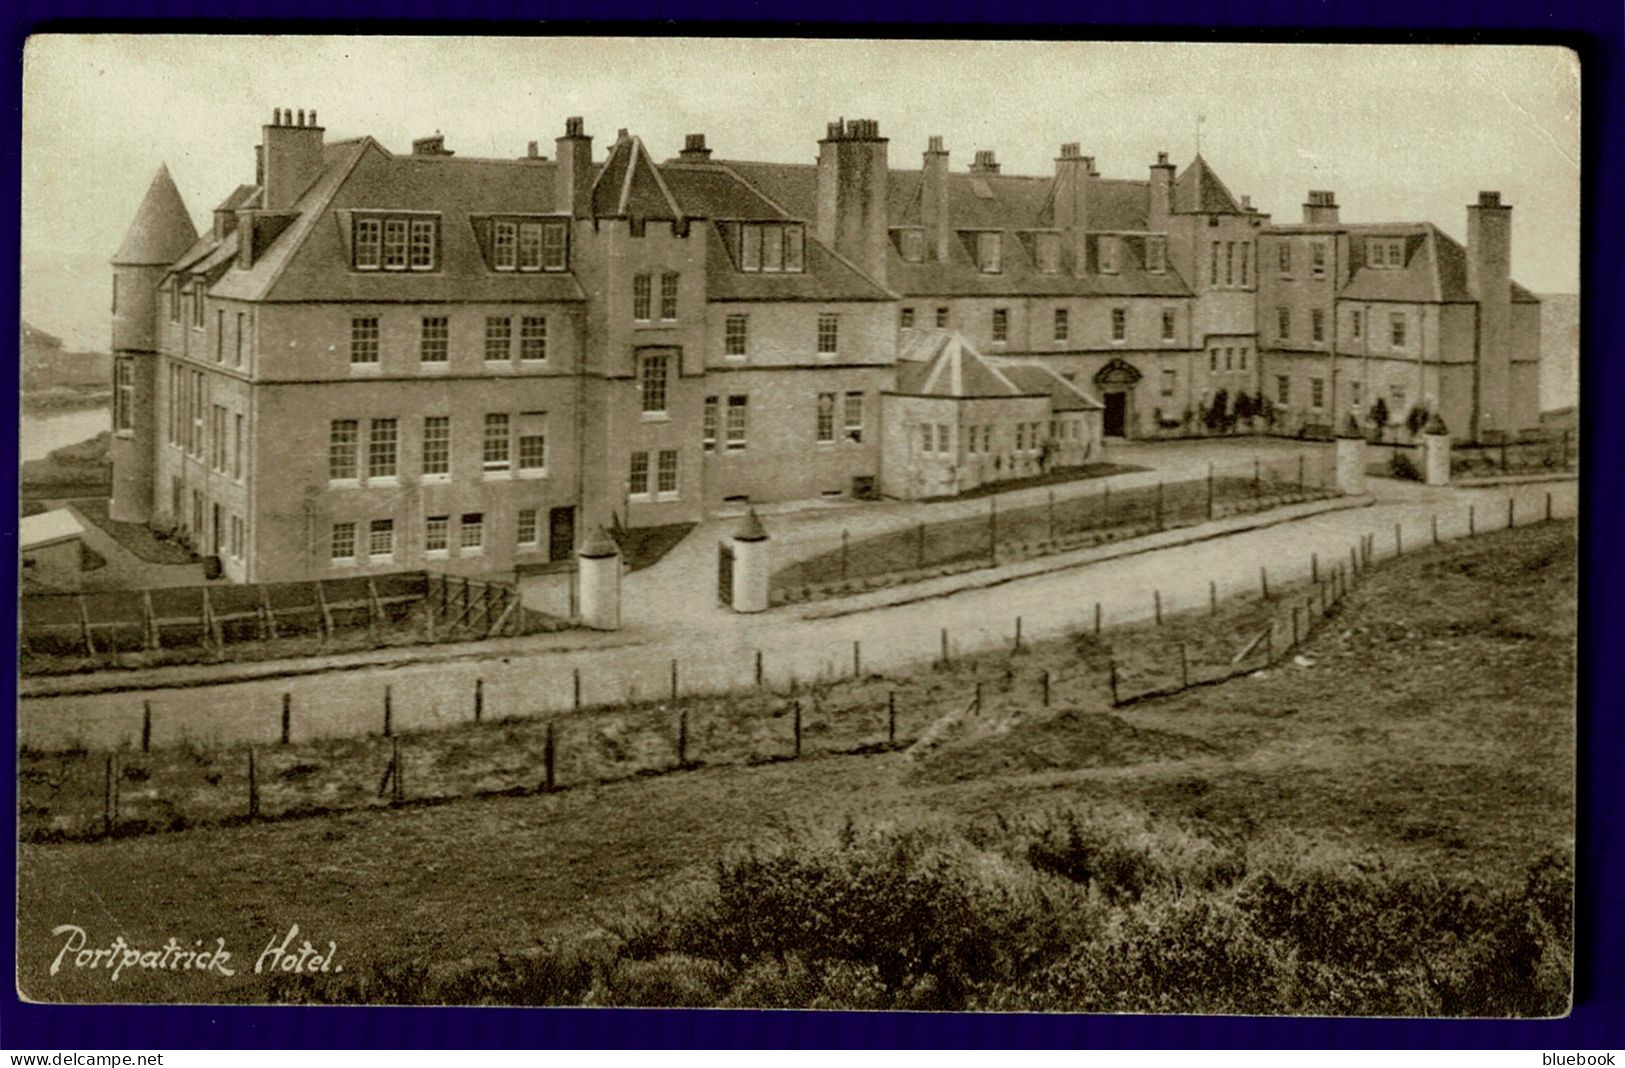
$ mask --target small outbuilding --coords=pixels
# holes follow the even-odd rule
[[[22,518],[19,523],[19,548],[23,578],[54,590],[72,591],[80,588],[80,577],[84,567],[84,526],[68,509],[62,508]]]

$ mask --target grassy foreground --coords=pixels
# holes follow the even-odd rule
[[[1568,1004],[1573,811],[1575,526],[1556,522],[1415,553],[1372,573],[1286,667],[1114,711],[1085,691],[1048,709],[1012,690],[993,714],[924,750],[711,768],[567,791],[81,844],[21,845],[18,984],[27,996],[49,1000],[313,1000],[1504,1015],[1562,1013]],[[238,954],[236,976],[145,971],[48,971],[62,944],[55,925],[83,926],[94,948],[120,935],[139,947],[220,937]],[[253,960],[293,924],[346,969],[311,977],[253,974]]]

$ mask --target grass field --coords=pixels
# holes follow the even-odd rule
[[[412,1000],[1451,1013],[1560,1012],[1566,1002],[1568,866],[1573,834],[1575,525],[1563,521],[1427,549],[1373,571],[1284,667],[1115,710],[1086,670],[1042,708],[1032,675],[1098,656],[1087,639],[856,686],[920,686],[905,736],[929,735],[930,745],[767,763],[729,763],[570,789],[81,843],[20,845],[19,982],[24,995],[43,1000]],[[89,946],[225,940],[238,973],[66,970],[50,975],[63,923],[84,928]],[[253,974],[253,958],[294,925],[347,970],[300,982]],[[1213,648],[1228,649],[1260,605],[1221,605]],[[989,693],[983,715],[942,722],[977,677]],[[445,732],[441,750],[523,725],[492,724]],[[783,752],[784,719],[762,718],[759,757]],[[515,746],[513,776],[536,776],[533,753]],[[1193,616],[1168,622],[1194,644],[1205,624]],[[850,741],[875,738],[881,719],[850,726]],[[1114,631],[1113,640],[1147,651],[1154,643]],[[1164,658],[1141,652],[1147,674]]]

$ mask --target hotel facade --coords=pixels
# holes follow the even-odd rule
[[[1199,155],[1179,173],[1163,154],[1140,180],[1104,179],[1076,144],[1062,145],[1050,176],[1005,176],[991,150],[955,171],[940,137],[929,140],[916,169],[896,168],[873,120],[831,122],[809,165],[716,160],[700,134],[663,161],[625,130],[600,154],[578,118],[568,120],[548,159],[535,142],[514,159],[457,156],[437,134],[396,155],[369,137],[329,142],[314,112],[278,110],[261,130],[252,180],[229,193],[200,235],[167,172],[159,171],[114,261],[114,518],[181,530],[234,581],[268,582],[420,568],[465,574],[510,574],[567,565],[589,527],[647,527],[696,521],[726,505],[837,496],[927,498],[1100,458],[1109,441],[1176,430],[1219,392],[1265,395],[1285,428],[1327,426],[1381,397],[1396,422],[1418,404],[1440,413],[1458,439],[1489,440],[1537,425],[1538,303],[1510,279],[1510,210],[1488,192],[1470,209],[1465,249],[1429,224],[1342,226],[1330,193],[1312,193],[1301,224],[1280,226],[1230,191]]]

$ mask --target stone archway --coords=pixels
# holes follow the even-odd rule
[[[1120,357],[1114,357],[1097,371],[1092,380],[1105,406],[1102,431],[1104,437],[1131,437],[1135,424],[1134,396],[1136,387],[1144,375],[1132,364]]]

